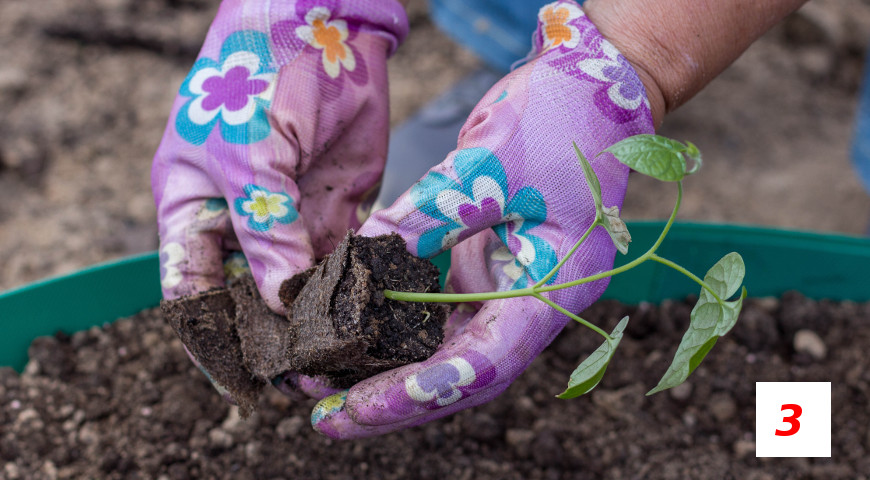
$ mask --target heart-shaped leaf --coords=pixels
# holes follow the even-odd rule
[[[589,392],[600,382],[611,359],[623,335],[624,330],[628,322],[627,315],[617,325],[611,335],[614,340],[607,340],[578,366],[571,375],[566,390],[556,397],[562,399],[568,399],[575,398]]]
[[[716,342],[719,337],[727,333],[735,324],[747,292],[744,286],[739,298],[733,301],[725,301],[736,293],[743,281],[745,274],[745,266],[742,258],[739,254],[732,252],[720,259],[705,275],[704,282],[723,300],[721,304],[707,289],[702,288],[698,301],[692,311],[690,325],[684,335],[671,364],[657,386],[646,394],[650,395],[674,387],[684,382],[700,363]]]
[[[659,135],[641,134],[624,139],[603,151],[613,154],[622,163],[641,173],[663,181],[681,181],[688,173],[693,173],[699,169],[701,164],[700,151],[693,145],[685,145],[680,142]],[[685,153],[696,162],[691,171],[687,171]]]

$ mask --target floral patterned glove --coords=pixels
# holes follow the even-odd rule
[[[631,135],[654,132],[644,88],[630,64],[597,30],[574,1],[560,1],[541,8],[532,60],[497,83],[478,104],[460,134],[458,148],[388,209],[377,213],[363,225],[360,234],[374,236],[395,230],[406,239],[410,252],[428,258],[455,245],[448,289],[463,293],[522,288],[543,278],[571,248],[595,219],[595,207],[571,144],[575,140],[600,179],[605,207],[622,205],[629,170],[609,154],[595,155],[616,142]],[[313,427],[332,438],[351,438],[375,435],[420,424],[491,400],[501,393],[557,335],[568,318],[535,298],[527,297],[460,305],[448,321],[444,343],[432,358],[378,375],[319,402],[312,415]],[[606,231],[597,228],[550,282],[562,283],[612,268],[616,249]],[[573,313],[579,313],[599,297],[607,286],[607,280],[599,281],[544,295]]]
[[[224,285],[224,261],[233,250],[243,251],[264,300],[276,313],[285,310],[277,295],[281,282],[313,264],[314,260],[330,252],[349,228],[359,226],[375,197],[386,156],[388,129],[387,58],[408,33],[406,12],[396,0],[304,0],[273,2],[265,0],[224,0],[207,36],[198,60],[184,81],[172,109],[170,120],[152,167],[152,187],[157,207],[161,244],[161,282],[165,299],[171,299]]]

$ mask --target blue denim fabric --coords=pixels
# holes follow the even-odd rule
[[[857,110],[852,148],[851,154],[853,165],[860,180],[868,192],[870,192],[870,78],[867,77],[870,72],[870,55],[865,66],[865,71],[859,104]]]
[[[553,0],[430,0],[430,14],[437,25],[455,40],[476,54],[491,67],[504,72],[509,71],[512,64],[526,56],[532,48],[531,37],[537,25],[537,14],[540,8]]]

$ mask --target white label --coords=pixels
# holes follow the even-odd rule
[[[756,382],[756,457],[831,457],[831,382]]]

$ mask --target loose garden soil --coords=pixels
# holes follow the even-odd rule
[[[770,479],[793,478],[856,479],[870,476],[870,375],[865,354],[870,343],[870,304],[814,302],[792,293],[782,299],[750,299],[732,333],[721,340],[685,386],[650,397],[643,396],[664,372],[688,320],[692,302],[666,302],[659,306],[628,307],[612,302],[601,302],[584,313],[584,317],[611,329],[624,314],[632,317],[625,337],[603,381],[590,395],[566,402],[555,398],[580,358],[596,348],[600,339],[586,329],[572,323],[502,396],[488,404],[426,425],[374,439],[336,442],[312,432],[308,419],[314,400],[286,397],[270,387],[259,401],[259,411],[245,421],[213,391],[207,380],[189,361],[178,338],[156,309],[88,331],[35,339],[30,350],[31,359],[22,375],[0,368],[0,477],[11,479],[68,478],[229,478],[233,479],[322,478],[518,479],[557,478],[715,478]],[[832,381],[833,423],[832,458],[758,459],[754,452],[754,393],[756,381]]]

